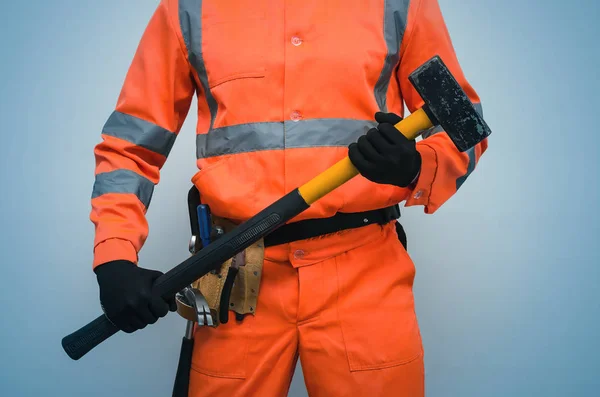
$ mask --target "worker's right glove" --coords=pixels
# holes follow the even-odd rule
[[[106,317],[117,327],[122,331],[129,333],[145,328],[148,324],[154,324],[160,317],[164,317],[168,312],[176,310],[175,295],[172,299],[166,300],[151,291],[154,281],[163,274],[163,272],[141,268],[129,261],[123,260],[116,260],[99,265],[94,269],[100,289],[100,301]]]

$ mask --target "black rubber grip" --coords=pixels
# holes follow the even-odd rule
[[[189,216],[190,220],[191,234],[195,236],[200,237],[200,229],[198,220],[197,207],[201,204],[200,197],[198,189],[194,186],[188,191],[188,206]]]
[[[310,207],[296,189],[295,189],[225,235],[201,250],[157,279],[153,287],[159,295],[167,298],[171,297],[184,288],[248,247],[263,237]],[[105,316],[101,316],[89,324],[63,339],[62,344],[64,349],[70,357],[76,360],[82,357],[98,345],[117,332],[116,328],[108,321]]]
[[[302,212],[310,207],[296,189],[295,189],[251,218],[203,249],[157,279],[155,285],[160,295],[168,297],[173,295],[180,291],[188,285],[212,270],[218,268],[221,264],[247,248],[260,239]]]
[[[221,295],[219,309],[219,323],[226,324],[228,321],[229,307],[230,303],[230,299],[235,279],[238,273],[239,268],[230,267],[222,290]]]
[[[172,396],[173,397],[188,397],[189,389],[189,381],[192,359],[194,340],[183,337],[179,361],[176,374]]]
[[[105,315],[101,315],[93,321],[88,324],[77,331],[63,338],[62,343],[63,348],[69,357],[74,360],[78,360],[86,354],[92,349],[119,331],[120,330],[108,320]]]

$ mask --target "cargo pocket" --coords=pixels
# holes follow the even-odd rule
[[[226,324],[221,324],[217,327],[197,327],[194,338],[195,342],[192,360],[192,369],[197,372],[201,373],[208,376],[237,379],[245,379],[247,375],[247,358],[249,345],[252,332],[252,321],[246,321],[253,319],[248,318],[241,322],[236,321],[233,319]]]
[[[415,272],[412,262],[398,239],[394,225],[390,224],[382,228],[382,238],[337,257],[338,289],[338,314],[342,331],[350,371],[360,371],[381,369],[409,363],[423,355],[421,336],[414,307],[412,287]]]

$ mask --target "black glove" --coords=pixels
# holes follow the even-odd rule
[[[393,113],[376,112],[375,118],[379,125],[368,131],[366,135],[361,136],[356,142],[349,145],[349,156],[350,160],[363,177],[375,183],[388,184],[404,187],[410,185],[420,172],[421,166],[421,155],[416,149],[416,141],[405,138],[395,126],[403,118]]]
[[[129,261],[123,260],[116,260],[99,265],[94,269],[100,289],[100,300],[105,314],[111,322],[121,330],[127,333],[131,333],[157,321],[159,317],[164,317],[170,311],[176,311],[175,295],[172,299],[166,300],[152,292],[153,282],[164,273],[158,271],[141,268]]]

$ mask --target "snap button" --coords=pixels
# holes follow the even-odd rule
[[[420,190],[414,195],[414,199],[418,199],[422,197],[423,192],[424,191]]]
[[[297,250],[294,252],[294,256],[296,259],[300,259],[304,257],[305,256],[305,252],[302,250]]]
[[[298,121],[302,119],[302,116],[300,112],[298,111],[293,111],[290,116],[291,120],[294,121]]]
[[[302,44],[302,40],[301,38],[297,36],[293,36],[291,40],[292,44],[295,46],[300,46]]]

